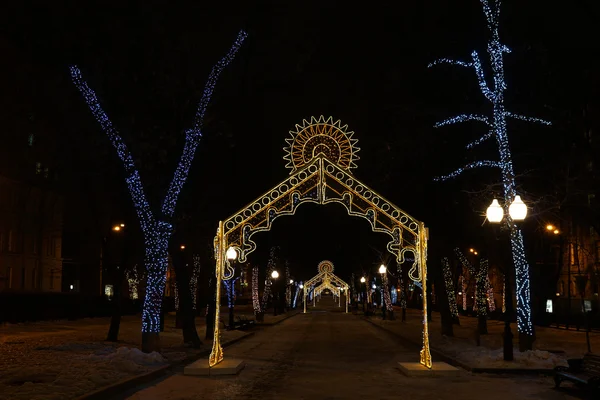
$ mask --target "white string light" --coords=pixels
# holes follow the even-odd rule
[[[80,69],[75,65],[70,67],[71,78],[83,97],[95,118],[111,142],[124,167],[127,186],[144,236],[145,252],[145,266],[147,273],[147,282],[142,314],[142,333],[158,333],[160,329],[160,317],[166,281],[168,250],[168,244],[173,228],[168,221],[172,218],[180,191],[187,179],[190,167],[200,140],[204,115],[217,81],[222,71],[233,59],[247,35],[244,31],[240,31],[233,45],[228,52],[213,68],[210,74],[196,112],[193,128],[186,130],[184,148],[161,208],[161,215],[154,215],[146,196],[139,172],[136,168],[130,151],[102,107],[95,93],[83,78]]]
[[[448,258],[444,257],[442,260],[442,265],[446,290],[449,304],[449,308],[452,316],[457,318],[459,316],[454,287],[453,281]]]
[[[491,103],[493,110],[492,120],[485,119],[486,125],[491,125],[491,129],[479,139],[471,143],[466,147],[470,148],[494,136],[498,145],[499,161],[480,161],[470,164],[447,175],[436,178],[436,180],[444,180],[456,177],[466,170],[481,167],[499,167],[502,177],[505,206],[511,204],[515,196],[515,177],[507,133],[506,122],[507,118],[539,123],[549,126],[551,122],[538,118],[530,117],[512,113],[505,110],[504,101],[504,93],[507,87],[504,74],[504,54],[510,53],[510,49],[501,43],[499,38],[500,0],[495,0],[492,7],[489,0],[480,0],[491,36],[488,42],[487,50],[493,74],[493,84],[490,86],[483,70],[478,53],[475,51],[471,54],[472,62],[457,61],[448,59],[441,59],[429,65],[450,64],[468,68],[473,68],[482,94]],[[531,317],[531,308],[529,266],[525,257],[522,233],[509,216],[506,221],[510,229],[510,237],[513,262],[515,266],[517,301],[517,323],[519,332],[528,335],[533,335],[533,327]],[[454,118],[453,122],[445,123],[457,123],[476,120],[481,121],[478,116],[467,117],[463,115]]]

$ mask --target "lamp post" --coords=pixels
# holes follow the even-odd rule
[[[510,281],[510,263],[506,266],[505,277],[505,302],[506,306],[505,319],[505,324],[503,336],[503,340],[504,360],[509,361],[513,360],[513,335],[510,327],[512,307],[512,297]],[[511,236],[515,229],[513,226],[515,222],[523,221],[527,215],[527,206],[524,204],[519,195],[515,195],[513,202],[508,207],[508,211],[509,217],[507,221],[511,229]],[[499,203],[497,199],[494,199],[486,211],[486,218],[492,223],[499,223],[503,221],[504,217],[504,209]],[[521,348],[526,348],[522,342],[525,336],[521,336],[519,342]],[[523,307],[529,307],[529,304],[524,304]],[[529,292],[529,287],[526,288],[527,292]]]
[[[361,284],[365,287],[364,288],[361,298],[362,296],[363,313],[366,313],[366,305],[365,307],[366,301],[366,279],[364,276],[360,278],[360,280]]]
[[[273,297],[273,304],[274,314],[272,315],[276,316],[277,314],[277,302],[279,298],[279,294],[277,288],[276,281],[279,276],[279,275],[278,271],[274,270],[273,270],[271,274],[271,278],[273,279],[274,292]],[[276,298],[277,295],[277,300]]]

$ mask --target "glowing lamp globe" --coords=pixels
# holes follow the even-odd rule
[[[233,247],[229,247],[227,250],[226,255],[227,259],[230,260],[235,260],[237,257],[237,252]]]
[[[379,273],[381,274],[385,274],[387,269],[386,268],[384,265],[381,265],[379,268]]]
[[[273,272],[272,270],[271,276],[273,279],[277,279],[279,277],[279,273],[275,270]]]
[[[486,214],[487,219],[491,222],[494,223],[498,223],[502,221],[504,214],[504,212],[497,199],[494,199],[491,204],[487,209]]]
[[[293,284],[294,282],[291,278],[289,282],[291,284]]]
[[[366,281],[365,277],[361,277],[360,280],[361,283],[365,283]]]
[[[525,219],[527,215],[527,206],[524,204],[519,195],[517,195],[512,203],[509,207],[509,213],[512,219],[516,221],[521,221]]]
[[[300,284],[299,287],[301,289],[303,289],[304,285],[302,284]]]

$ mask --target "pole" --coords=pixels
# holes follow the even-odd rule
[[[307,312],[306,307],[306,301],[307,297],[306,292],[306,288],[304,288],[303,291],[303,301],[304,313],[306,313]]]
[[[211,367],[217,364],[223,360],[223,351],[220,342],[219,324],[220,320],[220,300],[221,290],[220,292],[224,264],[225,252],[224,226],[222,221],[219,221],[219,227],[214,242],[214,246],[216,250],[216,301],[214,331],[213,345],[209,359],[209,366]]]

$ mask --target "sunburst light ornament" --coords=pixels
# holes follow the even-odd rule
[[[307,164],[317,156],[322,153],[327,159],[336,164],[341,168],[350,172],[352,168],[357,168],[355,161],[359,159],[356,153],[361,149],[356,146],[358,140],[352,138],[354,131],[347,132],[348,125],[341,125],[340,119],[334,122],[332,117],[325,118],[323,115],[318,118],[311,117],[310,122],[304,119],[301,125],[295,124],[296,131],[290,131],[291,138],[286,139],[288,146],[284,148],[286,154],[283,159],[288,161],[286,168],[292,169],[292,174]]]

